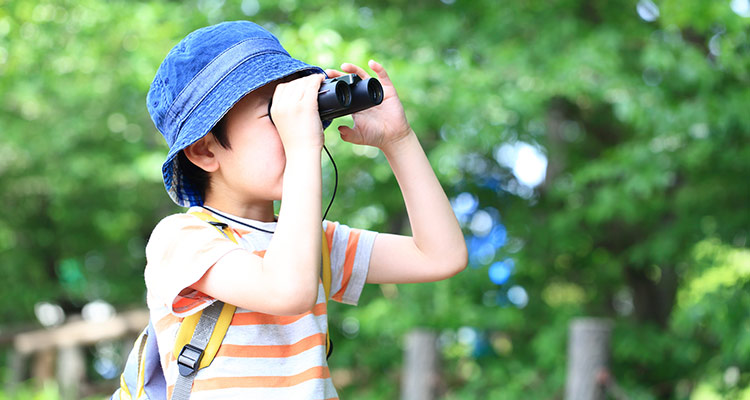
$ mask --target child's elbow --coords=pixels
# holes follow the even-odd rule
[[[278,315],[296,315],[303,314],[312,310],[317,302],[318,293],[317,286],[315,289],[304,287],[289,287],[279,293],[278,295],[279,305]]]
[[[440,274],[439,279],[441,280],[450,278],[456,275],[465,269],[468,263],[468,253],[465,245],[457,246],[450,254],[443,257],[438,265],[442,265],[439,270]]]
[[[466,247],[463,243],[457,250],[452,258],[448,268],[449,277],[455,276],[462,271],[465,270],[468,264],[468,252]]]

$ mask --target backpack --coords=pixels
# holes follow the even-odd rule
[[[179,374],[172,395],[172,400],[189,400],[193,381],[197,371],[209,365],[215,357],[232,320],[236,307],[216,300],[212,305],[199,312],[184,318],[178,331],[173,354],[177,354]],[[120,387],[113,394],[109,400],[161,400],[167,398],[166,381],[161,367],[156,335],[153,325],[151,321],[135,341],[120,378]],[[324,230],[322,232],[322,248],[321,279],[323,283],[326,300],[330,298],[331,278],[331,270],[329,250]],[[212,225],[226,237],[238,244],[238,242],[228,225],[221,222],[208,213],[202,212],[193,212],[192,214]],[[334,347],[327,332],[326,350],[329,358]]]

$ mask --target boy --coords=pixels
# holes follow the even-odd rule
[[[192,398],[337,399],[326,363],[326,301],[319,278],[321,265],[321,154],[324,130],[317,109],[317,92],[324,77],[321,69],[291,58],[273,35],[249,21],[233,21],[212,26],[192,32],[170,51],[158,70],[147,97],[149,113],[171,148],[162,170],[167,191],[177,204],[191,207],[189,212],[205,212],[228,224],[239,241],[237,245],[201,219],[188,213],[169,216],[156,225],[146,249],[147,261],[145,276],[150,308],[170,397],[178,375],[173,345],[182,318],[202,310],[217,299],[238,307],[214,362],[197,373],[192,388]],[[339,127],[342,139],[355,144],[375,146],[384,152],[402,190],[414,237],[374,233],[323,220],[322,224],[331,253],[332,299],[356,305],[364,283],[400,283],[433,281],[448,278],[465,268],[467,256],[463,236],[447,199],[405,117],[403,109],[385,69],[373,60],[368,64],[383,85],[384,99],[381,105],[354,115],[355,127]],[[326,70],[331,78],[352,72],[367,78],[367,73],[357,65],[343,64],[342,71]],[[274,214],[273,201],[283,199],[277,218]]]

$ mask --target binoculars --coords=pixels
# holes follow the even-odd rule
[[[383,100],[383,91],[382,86],[378,80],[374,78],[370,78],[363,80],[356,74],[349,74],[334,78],[325,79],[321,84],[318,94],[318,103],[319,113],[321,121],[329,122],[335,118],[347,115],[379,105]],[[268,107],[270,119],[271,101]]]
[[[374,78],[370,78],[363,80],[356,74],[349,74],[334,78],[330,78],[323,81],[320,87],[318,95],[318,102],[319,114],[322,121],[329,121],[333,119],[367,109],[380,104],[383,100],[383,91],[382,86],[378,80]]]

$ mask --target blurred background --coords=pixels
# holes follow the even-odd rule
[[[0,399],[55,399],[72,396],[102,400],[113,391],[145,308],[144,246],[154,225],[164,216],[181,211],[166,196],[159,169],[168,149],[146,111],[145,96],[156,70],[169,49],[193,29],[227,20],[250,19],[275,33],[293,56],[325,68],[375,59],[387,68],[422,143],[462,225],[470,253],[469,267],[453,279],[427,285],[368,285],[357,308],[332,303],[329,316],[335,349],[330,368],[342,399],[394,399],[400,396],[408,361],[407,337],[417,329],[429,333],[438,357],[436,399],[566,399],[566,379],[574,367],[569,350],[573,322],[586,317],[606,328],[604,342],[589,346],[604,350],[607,368],[596,372],[603,399],[750,399],[750,91],[750,0],[507,0],[395,0],[391,1],[247,0],[133,1],[117,0],[0,0],[0,205],[0,276],[6,285],[0,293]],[[339,168],[339,190],[328,218],[361,228],[405,234],[408,224],[398,187],[381,152],[344,143],[331,127],[326,140]],[[333,190],[333,168],[324,160],[324,204]]]

